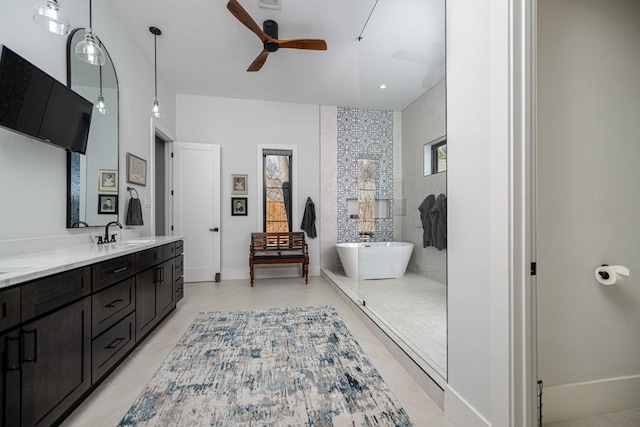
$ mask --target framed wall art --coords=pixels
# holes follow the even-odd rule
[[[98,169],[98,191],[103,191],[118,192],[118,170],[106,170]]]
[[[139,185],[146,186],[146,177],[147,165],[147,161],[130,153],[127,153],[126,158],[127,178],[127,182],[130,183]]]
[[[244,174],[231,174],[231,195],[248,195],[248,175]]]
[[[247,197],[231,197],[231,216],[247,216]]]
[[[104,194],[98,194],[98,214],[118,214],[118,195]]]

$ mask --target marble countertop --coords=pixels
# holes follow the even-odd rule
[[[73,246],[46,251],[30,253],[17,256],[0,258],[0,289],[84,266],[173,242],[181,240],[183,236],[154,236],[152,237],[140,237],[122,242],[102,245],[90,244]]]

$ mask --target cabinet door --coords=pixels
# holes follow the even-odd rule
[[[159,266],[161,273],[157,284],[158,306],[158,311],[161,319],[172,310],[175,308],[176,304],[175,293],[174,264],[174,260],[172,259],[165,262]]]
[[[20,322],[21,306],[21,291],[20,287],[15,287],[10,289],[0,292],[0,332],[17,326]]]
[[[160,319],[158,310],[159,304],[157,300],[156,283],[159,277],[160,269],[156,267],[149,269],[137,274],[136,279],[136,342],[139,342],[150,332]]]
[[[20,347],[20,330],[16,331],[0,336],[0,351],[2,363],[2,377],[0,383],[0,426],[5,427],[20,426],[21,388],[21,370]]]
[[[22,393],[23,425],[32,426],[48,426],[53,424],[91,387],[91,299],[87,297],[37,320],[24,325],[22,329],[23,348],[22,353],[23,387]]]

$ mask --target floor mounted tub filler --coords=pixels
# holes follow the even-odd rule
[[[406,242],[365,242],[361,243],[340,243],[336,244],[338,254],[346,276],[352,279],[359,280],[377,279],[400,278],[404,276],[407,266],[413,250],[414,244]]]

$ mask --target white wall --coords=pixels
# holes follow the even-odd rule
[[[539,376],[549,388],[545,392],[545,419],[551,421],[579,416],[640,406],[640,210],[640,48],[640,3],[633,0],[617,0],[605,2],[597,0],[540,0],[538,6],[538,266],[538,308]],[[594,269],[603,263],[624,265],[631,269],[631,277],[626,283],[609,287],[599,286],[594,277]],[[606,389],[597,388],[585,395],[585,389],[604,379],[609,382]],[[632,386],[618,377],[636,377]]]
[[[0,193],[11,209],[4,208],[0,214],[0,240],[67,234],[66,226],[66,153],[61,149],[0,129]],[[131,40],[110,8],[108,2],[101,1],[93,3],[94,29],[108,49],[118,74],[120,94],[120,151],[119,156],[120,172],[120,219],[124,221],[127,196],[124,174],[127,151],[149,160],[150,151],[150,121],[149,110],[153,97],[153,64]],[[34,0],[15,0],[6,4],[0,17],[0,44],[4,44],[66,85],[66,38],[49,33],[34,23],[32,17]],[[170,131],[175,130],[175,94],[163,81],[159,74],[159,97],[167,113],[161,124]],[[71,20],[72,27],[85,27],[88,22],[88,2],[81,0],[65,0],[62,5]],[[148,186],[139,188],[140,197],[152,197]],[[142,226],[142,234],[150,233],[149,225]],[[146,220],[151,212],[145,209]]]
[[[490,313],[492,307],[490,273],[491,216],[490,189],[490,76],[490,0],[475,1],[447,0],[447,72],[448,206],[448,387],[445,391],[445,412],[456,426],[473,426],[487,424],[491,421],[492,403],[491,386],[492,382],[491,361],[491,322]]]
[[[444,284],[446,284],[446,250],[440,251],[433,247],[423,248],[423,228],[418,209],[424,198],[431,194],[437,196],[442,193],[446,194],[446,173],[439,173],[424,177],[423,158],[424,144],[446,135],[446,113],[445,80],[443,79],[426,93],[402,111],[402,152],[403,176],[405,187],[406,212],[402,222],[402,240],[414,243],[414,249],[408,266],[409,270]]]
[[[249,278],[248,255],[251,231],[262,231],[262,218],[257,207],[262,203],[258,196],[258,186],[262,186],[262,179],[257,173],[258,145],[292,145],[297,147],[297,157],[298,173],[294,188],[298,195],[297,222],[294,215],[294,231],[298,231],[308,196],[315,202],[317,232],[321,236],[320,217],[319,159],[320,155],[320,108],[316,105],[281,103],[224,98],[177,95],[177,139],[181,142],[214,143],[221,145],[222,216],[221,220],[222,268],[221,275],[223,279]],[[248,215],[231,217],[230,209],[230,174],[245,174],[249,175]],[[319,276],[319,238],[308,239],[310,255],[310,274]],[[268,267],[256,269],[256,278],[268,274]],[[300,274],[298,266],[288,268],[292,275]]]

